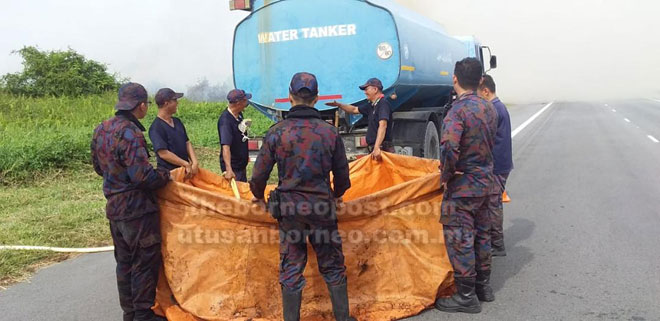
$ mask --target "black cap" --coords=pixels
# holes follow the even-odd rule
[[[244,90],[238,89],[232,89],[227,95],[227,99],[229,103],[236,103],[244,99],[248,100],[252,98],[252,95],[250,93],[246,93]]]
[[[365,90],[368,86],[372,86],[376,87],[380,90],[382,91],[383,90],[383,86],[381,81],[377,78],[371,78],[363,85],[359,86],[360,90]]]
[[[121,86],[118,92],[118,101],[115,106],[115,110],[131,110],[135,108],[140,103],[148,101],[148,95],[146,90],[140,83],[127,83]]]
[[[305,72],[300,72],[295,74],[292,78],[289,89],[290,93],[297,96],[301,96],[300,93],[301,90],[306,89],[310,92],[307,96],[314,96],[318,95],[318,83],[316,78],[313,74]]]
[[[160,106],[164,105],[167,101],[181,98],[185,94],[181,93],[177,93],[171,89],[169,88],[163,88],[158,90],[156,94],[155,99],[157,105]]]

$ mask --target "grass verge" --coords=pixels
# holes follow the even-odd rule
[[[62,97],[33,98],[16,96],[0,93],[0,245],[32,245],[66,247],[92,247],[112,244],[107,220],[105,216],[105,199],[102,193],[102,180],[94,172],[90,164],[90,153],[89,146],[93,130],[100,122],[112,116],[117,93],[74,98]],[[190,140],[196,148],[201,167],[219,173],[217,122],[219,116],[227,107],[226,103],[193,102],[182,98],[177,115],[185,124]],[[46,251],[0,251],[0,287],[23,279],[40,266],[70,257],[66,254],[59,254]],[[249,106],[244,112],[245,117],[253,120],[250,136],[262,135],[272,123],[255,109]],[[157,114],[157,108],[154,103],[142,123],[148,128]],[[251,164],[247,170],[251,174]]]
[[[59,170],[52,169],[34,173],[29,180],[0,186],[0,245],[32,245],[66,247],[90,247],[112,245],[108,222],[105,216],[105,199],[102,192],[102,180],[93,170],[92,166],[87,164],[79,164],[70,168]],[[25,279],[40,267],[69,258],[71,255],[44,251],[5,251],[0,251],[0,286],[6,286]],[[201,167],[220,174],[218,150],[213,148],[195,147]],[[269,182],[277,182],[277,175],[275,169]],[[252,162],[248,167],[248,178],[252,171]]]

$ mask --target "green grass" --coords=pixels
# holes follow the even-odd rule
[[[102,182],[89,165],[78,169],[61,172],[53,172],[33,184],[25,186],[0,186],[0,244],[36,245],[70,247],[77,246],[93,246],[109,244],[104,240],[107,233],[107,221],[104,216],[104,210],[105,200],[102,193]]]
[[[0,244],[11,245],[37,245],[67,247],[81,247],[107,245],[111,243],[108,231],[108,223],[104,215],[105,200],[102,193],[102,182],[88,164],[80,167],[60,171],[54,170],[38,174],[30,184],[0,186]],[[6,284],[25,277],[40,263],[63,259],[67,255],[40,251],[0,251],[0,284]]]
[[[70,168],[89,163],[90,155],[89,145],[94,128],[102,121],[112,116],[114,112],[113,107],[116,101],[116,94],[110,93],[103,95],[78,98],[39,98],[17,97],[0,93],[0,184],[6,184],[15,181],[22,182],[29,179],[35,171]],[[213,147],[218,146],[217,119],[226,108],[226,103],[193,102],[181,99],[177,116],[182,120],[186,127],[190,139],[194,146]],[[249,107],[244,111],[245,117],[253,120],[251,135],[262,135],[273,123],[254,108]],[[157,108],[154,103],[150,108],[147,116],[142,122],[147,129],[156,116]]]
[[[47,251],[0,251],[0,289],[11,284],[26,278],[40,267],[50,263],[60,261],[68,258],[70,255],[62,254],[58,254]]]
[[[104,213],[105,201],[102,191],[102,179],[95,174],[90,163],[89,145],[94,128],[102,121],[114,115],[115,93],[109,93],[104,95],[76,98],[38,98],[16,97],[0,93],[0,245],[36,245],[66,247],[92,247],[112,244],[107,220]],[[201,167],[219,173],[217,123],[218,116],[226,109],[226,103],[214,103],[194,102],[182,99],[176,116],[184,122],[190,139],[197,152]],[[68,255],[44,251],[0,251],[0,286],[10,284],[26,277],[40,266],[69,257]],[[253,120],[251,135],[261,135],[273,124],[255,109],[248,106],[244,116]],[[142,122],[147,129],[157,114],[156,104],[149,107],[149,114]],[[270,180],[276,182],[276,172]],[[249,164],[248,175],[252,171]]]
[[[33,178],[28,182],[12,182],[0,187],[0,245],[33,245],[63,247],[91,247],[112,245],[108,223],[105,214],[105,199],[102,192],[102,178],[96,175],[91,165],[86,163],[60,170],[51,169],[33,173]],[[64,260],[69,255],[43,251],[0,251],[0,286],[10,284],[29,276],[36,268],[49,262]],[[201,167],[220,174],[217,148],[196,147],[196,151]],[[269,182],[273,183],[277,181],[277,174],[275,169]],[[252,171],[252,162],[248,167],[248,178]]]

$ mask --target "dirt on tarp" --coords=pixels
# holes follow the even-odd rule
[[[279,258],[279,236],[276,221],[251,202],[252,196],[247,183],[239,183],[241,201],[235,198],[228,182],[220,176],[202,169],[193,179],[184,182],[182,169],[173,170],[174,181],[158,193],[161,212],[162,247],[164,267],[160,277],[155,310],[173,320],[282,320],[280,286],[278,282]],[[365,157],[350,164],[351,188],[345,195],[338,217],[346,263],[351,314],[359,320],[392,320],[415,315],[432,306],[439,293],[446,294],[452,290],[452,269],[446,253],[439,216],[442,198],[437,161],[385,153],[381,162]],[[308,264],[304,274],[307,281],[303,294],[301,320],[334,320],[327,286],[318,272],[315,254],[309,245]]]

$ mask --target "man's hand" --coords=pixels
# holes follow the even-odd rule
[[[335,200],[336,205],[336,209],[340,209],[344,207],[345,205],[343,201],[343,198],[341,197],[337,198]]]
[[[157,167],[156,170],[159,176],[166,176],[168,177],[168,181],[174,181],[174,178],[171,174],[170,176],[170,171],[162,167]]]
[[[333,107],[335,107],[339,108],[342,104],[338,102],[336,100],[334,101],[325,103],[325,105]]]
[[[374,148],[371,154],[372,158],[373,159],[377,161],[381,161],[382,159],[381,153],[382,154],[380,147],[374,147]]]
[[[235,173],[230,169],[228,169],[224,174],[224,178],[230,181],[231,179],[235,179],[236,177]]]
[[[252,203],[257,205],[261,209],[264,211],[267,211],[267,207],[266,203],[264,199],[259,199],[255,197],[255,198],[252,199]]]
[[[199,171],[199,166],[197,162],[193,162],[191,167],[192,171],[192,176],[198,175],[197,174]]]
[[[188,180],[189,179],[193,177],[192,166],[190,163],[186,163],[185,167],[184,165],[185,170],[185,174],[184,179]]]

